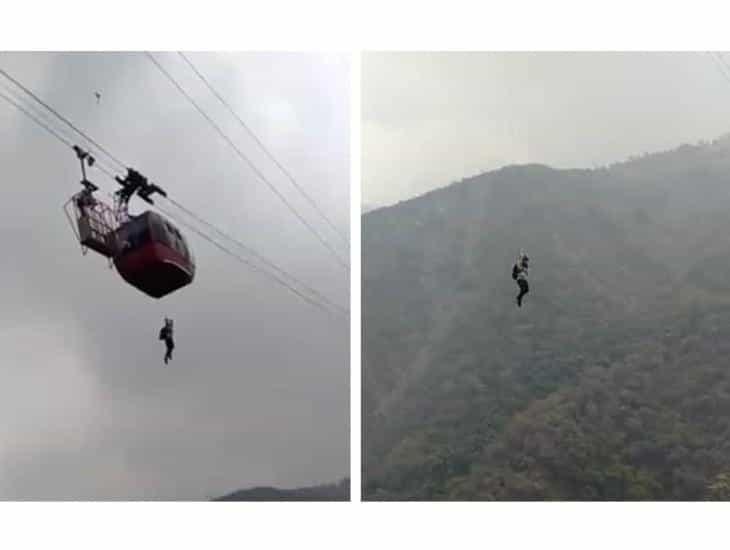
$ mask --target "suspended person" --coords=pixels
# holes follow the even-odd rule
[[[173,333],[173,323],[172,319],[165,318],[164,325],[161,329],[159,335],[159,339],[164,341],[166,345],[166,353],[164,359],[166,365],[172,358],[172,352],[174,348]]]
[[[89,216],[87,209],[92,209],[96,206],[97,202],[93,195],[93,192],[89,189],[85,189],[76,196],[76,204],[80,211],[83,216]]]
[[[520,291],[516,298],[518,307],[522,307],[522,299],[529,291],[529,286],[527,280],[529,259],[525,252],[521,251],[517,262],[513,265],[512,276],[517,283],[520,289]]]

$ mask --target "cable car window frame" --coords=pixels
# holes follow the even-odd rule
[[[154,237],[148,216],[143,215],[132,218],[123,224],[117,231],[122,248],[120,252],[122,256],[139,249],[153,241]],[[129,246],[124,246],[124,243],[129,243]]]
[[[167,240],[166,244],[183,256],[188,262],[191,260],[187,244],[179,229],[166,220],[163,221]]]

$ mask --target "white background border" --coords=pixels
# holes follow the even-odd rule
[[[236,50],[325,50],[329,51],[398,50],[729,50],[728,11],[717,2],[695,1],[679,7],[669,2],[589,1],[474,2],[318,1],[223,2],[216,0],[196,3],[129,0],[113,3],[82,1],[5,2],[0,11],[0,49],[27,50],[139,50],[143,49]],[[231,503],[64,504],[0,503],[0,545],[4,548],[218,548],[239,547],[262,548],[461,548],[474,546],[504,548],[686,548],[715,542],[727,546],[723,520],[728,521],[730,504],[508,504],[415,503],[263,504]],[[359,494],[360,464],[360,245],[359,85],[352,92],[352,288],[351,313],[353,494]],[[360,79],[353,69],[353,84]]]

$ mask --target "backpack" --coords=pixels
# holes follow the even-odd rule
[[[518,276],[520,272],[520,268],[516,262],[513,266],[512,272],[512,276],[513,280],[517,280]]]

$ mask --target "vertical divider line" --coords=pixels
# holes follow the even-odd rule
[[[361,291],[362,287],[361,270],[361,98],[361,51],[351,51],[350,56],[350,206],[351,239],[350,248],[350,284],[351,288],[350,319],[351,336],[350,341],[350,382],[351,398],[350,433],[351,437],[350,454],[351,473],[350,478],[350,498],[352,502],[361,502],[362,431],[361,388],[362,380],[361,317]]]

